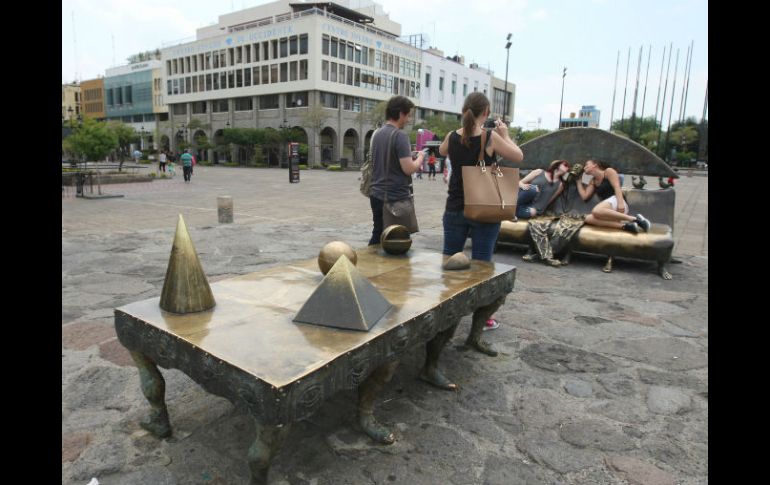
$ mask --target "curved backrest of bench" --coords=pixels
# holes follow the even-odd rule
[[[565,159],[572,163],[584,163],[588,160],[595,157],[606,162],[620,173],[631,175],[661,176],[679,178],[678,174],[664,161],[648,149],[630,139],[596,128],[565,128],[533,139],[521,145],[525,160],[520,164],[513,164],[503,160],[502,165],[518,167],[523,169],[546,168],[552,160]]]

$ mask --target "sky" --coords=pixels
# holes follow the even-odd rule
[[[664,129],[668,123],[672,91],[674,87],[673,122],[678,121],[681,108],[688,48],[693,45],[685,112],[686,117],[702,118],[708,78],[708,0],[381,0],[381,4],[391,20],[402,24],[402,35],[422,33],[447,56],[459,54],[465,57],[466,65],[473,62],[491,68],[499,79],[506,79],[506,36],[513,33],[509,56],[508,80],[517,86],[512,127],[557,129],[563,84],[562,117],[580,111],[581,105],[595,105],[601,112],[600,128],[609,129],[609,121],[631,116],[636,91],[636,113],[645,117],[663,113]],[[219,15],[268,3],[267,0],[62,0],[62,83],[102,76],[107,68],[126,64],[127,56],[186,40],[194,40],[195,29],[217,23]],[[668,77],[664,109],[662,105],[663,91]],[[670,45],[673,53],[668,68]]]

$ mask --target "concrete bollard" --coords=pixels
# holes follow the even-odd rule
[[[217,196],[218,215],[218,219],[219,223],[233,223],[233,202],[231,196]]]

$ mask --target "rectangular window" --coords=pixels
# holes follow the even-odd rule
[[[236,59],[235,60],[236,63],[242,63],[243,61],[243,51],[242,46],[239,46],[235,48]]]
[[[187,113],[186,108],[186,104],[184,103],[181,103],[172,105],[173,106],[173,110],[172,110],[174,115],[184,115]]]
[[[133,101],[132,96],[132,86],[126,86],[125,89],[125,103],[128,104],[132,104]]]
[[[112,106],[114,105],[113,94],[113,88],[108,88],[110,89],[106,89],[106,93],[107,103],[108,106]],[[171,95],[172,91],[171,90],[171,80],[167,80],[167,85],[168,95]]]
[[[167,61],[166,62],[166,66],[167,76],[170,76],[172,73],[171,61],[169,60]]]
[[[354,71],[352,66],[347,66],[346,84],[351,85],[353,85],[353,75]]]
[[[466,97],[468,93],[468,87],[467,82],[463,84],[463,97]]]
[[[214,90],[218,90],[219,88],[219,80],[220,76],[219,73],[214,73],[213,76],[213,88]]]
[[[197,72],[198,70],[198,63],[197,61],[198,57],[197,55],[192,57],[192,68],[193,72]]]
[[[243,76],[241,68],[236,71],[236,87],[243,87]]]
[[[185,92],[184,78],[179,78],[179,94],[184,94]]]
[[[444,79],[443,77],[439,77],[439,91],[443,91],[444,87]]]
[[[331,62],[330,65],[329,77],[329,81],[333,82],[337,82],[337,63],[335,62]]]
[[[300,60],[299,63],[299,78],[300,80],[304,80],[308,79],[308,61],[306,60]]]
[[[185,78],[185,91],[186,93],[190,93],[192,92],[191,85],[191,76],[190,78],[189,76]]]
[[[198,101],[200,102],[195,102],[191,103],[192,109],[192,114],[205,114],[207,105],[206,101]]]
[[[329,55],[330,49],[329,43],[330,44],[329,36],[325,34],[323,35],[322,36],[322,54],[325,55]]]
[[[252,68],[252,74],[253,84],[255,85],[259,85],[260,83],[260,70],[259,66],[256,66]]]
[[[211,69],[211,52],[206,52],[205,55],[205,69],[207,70]]]
[[[338,98],[337,94],[325,92],[320,92],[320,99],[322,107],[331,108],[338,108]]]
[[[300,92],[286,93],[286,108],[305,107],[308,105],[308,91],[302,91]]]
[[[252,50],[253,52],[253,61],[255,62],[259,62],[260,60],[260,45],[259,43],[255,43]]]
[[[226,100],[213,100],[212,103],[212,112],[216,113],[229,112],[229,109],[228,100],[224,99]]]
[[[178,72],[178,61],[177,59],[173,59],[172,62],[173,70],[172,74],[177,74]]]
[[[425,80],[425,84],[426,88],[430,88],[431,74],[430,72],[426,72],[425,76],[426,76]]]
[[[235,62],[234,55],[234,47],[233,49],[232,47],[227,49],[228,57],[229,64],[227,65],[233,66]]]
[[[369,50],[367,47],[363,47],[362,49],[362,53],[361,62],[363,65],[368,65],[368,58]]]
[[[354,74],[355,76],[354,81],[354,85],[357,86],[361,87],[361,69],[359,68],[355,68]]]
[[[251,63],[251,44],[248,44],[244,46],[245,60],[246,63]]]
[[[190,58],[188,55],[185,59],[186,71],[188,73],[192,72],[191,71],[191,65]]]
[[[269,42],[265,40],[262,44],[263,60],[268,60],[270,59],[269,52]]]
[[[308,52],[308,34],[301,34],[299,37],[299,53],[300,55],[309,53]]]
[[[223,89],[227,89],[227,76],[226,72],[220,72],[220,88]]]
[[[230,70],[227,74],[228,84],[228,89],[229,87],[231,89],[235,87],[235,80],[234,71]]]
[[[339,58],[345,61],[346,57],[347,42],[341,39],[339,41]]]
[[[330,54],[331,56],[336,58],[338,55],[338,42],[337,38],[333,37],[331,37],[330,46]]]
[[[249,87],[247,86],[251,86],[251,68],[246,68],[244,71],[244,86]]]
[[[280,82],[287,82],[288,80],[288,62],[284,62],[280,64]]]
[[[289,63],[289,81],[295,81],[298,79],[297,62],[298,61],[293,61]]]
[[[272,95],[264,95],[259,97],[259,106],[260,110],[277,109],[279,108],[279,96],[276,94]]]
[[[251,111],[253,108],[253,101],[252,97],[242,97],[234,99],[234,111]]]
[[[219,68],[219,57],[217,53],[215,52],[213,55],[213,68],[215,69]]]
[[[206,74],[206,91],[208,91],[212,90],[212,74],[208,73],[210,74]]]
[[[263,65],[262,67],[261,65],[262,75],[262,84],[268,84],[270,83],[269,76],[269,66],[265,65]]]
[[[288,56],[288,38],[284,37],[280,39],[280,58],[284,58]]]
[[[296,55],[298,52],[298,37],[296,36],[291,36],[289,39],[289,55]]]
[[[276,39],[271,41],[270,40],[271,46],[271,59],[278,59],[279,55],[278,50],[278,40]]]
[[[354,46],[352,43],[348,43],[347,46],[347,60],[352,61],[354,60]]]
[[[361,46],[356,44],[355,46],[354,44],[354,60],[355,62],[360,64],[361,62]]]
[[[202,92],[204,91],[205,75],[202,74],[198,76],[198,79],[199,91]]]
[[[192,91],[193,93],[198,92],[198,89],[197,76],[193,76],[192,81]]]
[[[451,88],[451,92],[453,95],[456,94],[456,80],[452,80]]]
[[[220,67],[225,67],[227,66],[226,59],[226,51],[227,50],[223,49],[219,51],[220,63]]]
[[[270,65],[271,77],[271,83],[277,83],[278,81],[278,64],[276,63],[277,64],[272,64]]]

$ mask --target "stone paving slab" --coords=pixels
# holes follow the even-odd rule
[[[517,266],[516,286],[497,315],[502,327],[484,336],[502,352],[494,359],[464,347],[471,320],[466,316],[442,356],[441,367],[461,388],[456,392],[439,391],[417,380],[425,349],[415,348],[402,361],[375,408],[379,419],[393,428],[398,441],[391,447],[374,444],[360,433],[355,422],[355,392],[340,392],[311,417],[294,425],[270,472],[270,484],[291,484],[672,484],[699,485],[708,482],[708,328],[707,177],[684,177],[677,182],[676,257],[683,263],[670,265],[673,281],[663,281],[648,262],[618,260],[612,274],[601,273],[602,259],[578,255],[563,269],[522,262],[520,249],[501,249],[494,260]],[[114,335],[112,311],[116,306],[160,295],[178,213],[182,213],[210,282],[294,260],[314,257],[326,242],[341,239],[358,248],[366,245],[372,225],[367,201],[358,194],[357,174],[302,171],[300,184],[289,184],[287,171],[197,167],[190,185],[178,179],[109,187],[125,195],[118,199],[85,200],[66,196],[62,200],[62,484],[85,484],[94,476],[103,484],[248,484],[249,472],[245,458],[255,430],[251,419],[225,399],[210,395],[180,371],[163,369],[173,437],[161,441],[149,435],[138,424],[150,407],[140,391],[137,371]],[[442,181],[415,180],[416,203],[422,232],[413,236],[415,248],[441,251],[441,217],[447,189]],[[234,223],[217,223],[216,196],[233,196]]]

